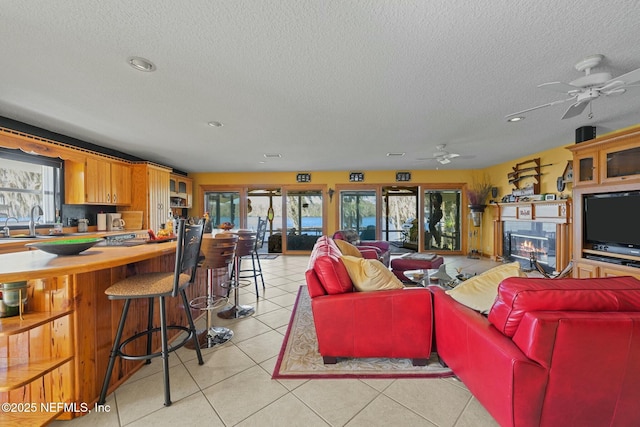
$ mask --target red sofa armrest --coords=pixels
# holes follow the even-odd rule
[[[402,289],[396,290],[369,292],[357,292],[335,295],[317,296],[311,301],[318,342],[318,349],[323,356],[340,357],[378,357],[428,359],[431,351],[432,333],[431,293],[425,289]]]

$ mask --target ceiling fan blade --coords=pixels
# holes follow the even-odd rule
[[[585,109],[590,102],[591,101],[587,101],[585,102],[581,102],[574,104],[570,106],[562,117],[561,119],[566,119],[574,117],[580,115]]]
[[[437,159],[437,161],[441,164],[448,164],[452,161],[445,157],[442,157]]]
[[[574,100],[576,98],[577,94],[569,98],[562,100],[555,101],[545,104],[534,107],[510,114],[504,117],[507,119],[512,117],[521,115],[521,114],[539,109],[547,107],[552,106]]]
[[[454,153],[450,153],[442,157],[445,157],[449,159],[451,159],[456,158],[460,156],[460,154]]]
[[[637,69],[617,77],[606,83],[607,86],[610,82],[621,81],[622,81],[624,85],[628,85],[640,82],[640,68]]]
[[[607,93],[611,91],[613,91],[625,85],[625,82],[621,80],[616,79],[608,81],[605,85],[598,89],[600,92]]]
[[[559,82],[547,82],[549,83],[544,83],[537,86],[539,88],[564,93],[571,93],[578,90],[579,92],[580,88],[571,85],[567,83]]]

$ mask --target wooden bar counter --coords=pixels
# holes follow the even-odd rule
[[[115,246],[96,246],[75,256],[57,256],[34,250],[0,255],[0,283],[28,280],[28,304],[22,320],[17,316],[0,319],[0,403],[4,403],[0,426],[41,425],[53,419],[70,419],[94,410],[100,391],[123,303],[108,300],[104,293],[105,289],[117,281],[135,274],[153,271],[173,271],[175,260],[175,241],[129,247]],[[132,302],[123,337],[130,336],[146,327],[148,301],[144,299]],[[121,360],[115,367],[110,387],[110,393],[141,367],[143,362]],[[167,324],[186,324],[180,298],[167,298]],[[205,275],[200,275],[196,283],[187,290],[188,299],[205,294]],[[127,353],[145,353],[145,340],[138,340],[127,347]],[[154,336],[154,348],[160,348],[159,338]],[[155,304],[155,315],[158,320],[158,304]]]

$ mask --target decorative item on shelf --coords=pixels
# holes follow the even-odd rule
[[[396,172],[396,181],[399,182],[407,182],[411,180],[411,173],[409,172]]]
[[[298,173],[296,177],[296,181],[300,183],[304,183],[311,182],[311,174],[309,173]]]
[[[351,172],[349,176],[349,181],[352,182],[363,182],[364,180],[364,173],[362,172]]]
[[[485,175],[480,181],[474,179],[466,191],[468,202],[468,206],[471,212],[483,212],[486,206],[486,201],[491,193],[493,187],[488,180],[488,176]]]
[[[508,174],[508,180],[516,189],[520,189],[521,184],[523,180],[532,179],[536,181],[532,184],[534,189],[534,194],[538,194],[540,185],[539,180],[541,175],[540,168],[553,165],[551,163],[543,165],[540,165],[540,158],[536,158],[528,160],[516,164]]]
[[[564,191],[567,183],[573,183],[573,161],[569,160],[564,170],[563,175],[557,178],[557,190],[560,192]]]

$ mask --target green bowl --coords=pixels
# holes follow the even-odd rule
[[[56,255],[76,255],[92,247],[96,244],[103,240],[103,238],[78,238],[80,239],[57,240],[42,242],[31,243],[26,245],[26,246],[35,248]]]

